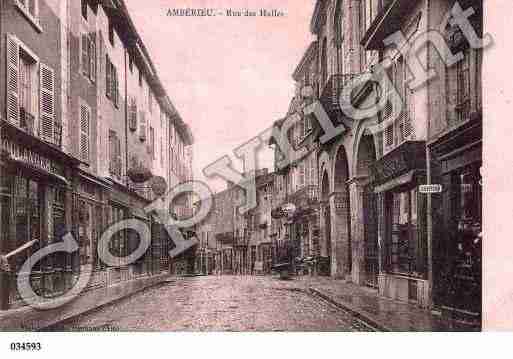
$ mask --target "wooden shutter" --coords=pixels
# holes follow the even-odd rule
[[[106,94],[107,98],[111,98],[111,68],[109,59],[107,54],[106,56],[106,62],[105,60],[106,66]]]
[[[120,137],[119,139],[116,135],[115,140],[115,159],[116,169],[116,173],[120,178],[121,176],[121,163],[122,165],[121,158],[121,144]]]
[[[129,115],[129,128],[132,132],[137,130],[137,105],[135,96],[130,98]]]
[[[458,102],[458,88],[457,84],[458,80],[458,73],[457,71],[458,65],[454,65],[446,68],[446,88],[447,98],[446,96],[447,102],[447,114],[448,126],[452,125],[456,119],[456,106]]]
[[[90,122],[91,112],[87,106],[81,105],[80,108],[80,146],[79,150],[81,159],[85,161],[90,161],[90,150],[89,146],[90,130]]]
[[[81,60],[82,72],[85,76],[89,77],[89,69],[90,65],[89,60],[89,54],[90,50],[89,43],[89,39],[87,33],[82,33],[81,38]]]
[[[6,53],[7,57],[7,120],[15,125],[19,125],[19,56],[19,44],[15,38],[7,36],[7,49]]]
[[[152,156],[152,159],[155,159],[155,141],[154,128],[152,127],[151,126],[149,130],[150,132],[150,144],[149,144],[151,156]]]
[[[89,76],[91,80],[91,81],[95,82],[96,80],[96,35],[95,33],[91,33],[89,37]]]
[[[112,93],[114,97],[114,103],[117,107],[119,103],[119,93],[118,80],[117,71],[116,67],[112,64],[112,68],[113,86]]]
[[[115,172],[115,160],[116,156],[115,151],[116,151],[115,138],[116,136],[114,131],[110,130],[109,133],[109,172],[112,174],[116,173]]]
[[[141,142],[146,140],[146,128],[145,113],[141,111],[140,116],[140,132],[139,134]]]
[[[46,141],[54,143],[54,85],[55,81],[54,76],[54,70],[41,63],[40,66],[40,125],[41,123],[40,132],[41,138]]]

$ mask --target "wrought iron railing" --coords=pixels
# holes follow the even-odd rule
[[[297,205],[306,204],[310,205],[318,203],[319,199],[319,192],[317,186],[313,185],[309,185],[303,187],[299,189],[291,195],[289,196],[289,200]]]
[[[348,84],[354,79],[362,74],[335,74],[331,75],[324,87],[320,98],[321,102],[328,112],[340,112],[339,98],[343,88]]]

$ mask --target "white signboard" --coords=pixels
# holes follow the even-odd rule
[[[435,193],[441,193],[442,191],[442,185],[438,184],[432,184],[430,185],[420,185],[419,188],[419,192],[422,193],[426,194]]]

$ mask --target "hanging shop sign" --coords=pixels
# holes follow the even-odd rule
[[[432,184],[428,185],[420,185],[419,188],[419,192],[424,194],[441,193],[443,188],[442,189],[442,185],[438,184]]]
[[[9,139],[6,138],[2,140],[2,155],[10,159],[44,171],[53,174],[60,176],[64,176],[64,171],[62,166],[51,159],[18,144]]]

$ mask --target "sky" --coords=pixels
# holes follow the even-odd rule
[[[316,0],[125,0],[134,23],[147,48],[170,98],[184,120],[191,127],[195,140],[193,151],[193,163],[194,177],[208,183],[214,192],[225,188],[225,181],[208,179],[203,176],[202,169],[225,155],[229,156],[238,170],[242,170],[242,164],[233,154],[233,150],[250,140],[285,115],[294,92],[294,82],[291,75],[313,38],[309,30],[309,22]],[[168,9],[212,8],[225,13],[229,9],[247,9],[257,11],[262,8],[279,10],[285,12],[285,17],[187,17],[167,16]],[[259,166],[272,168],[272,151],[268,147],[259,153]]]

